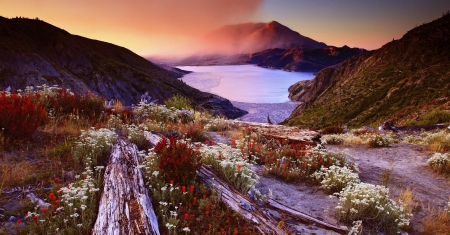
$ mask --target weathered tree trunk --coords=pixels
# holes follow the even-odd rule
[[[198,175],[205,184],[217,192],[220,200],[232,209],[248,220],[255,222],[258,228],[262,234],[287,234],[287,231],[285,231],[278,226],[279,222],[269,217],[255,204],[249,200],[232,186],[224,181],[209,168],[205,166],[202,166]],[[340,228],[336,226],[314,218],[287,206],[270,199],[268,201],[268,205],[287,215],[305,223],[311,223],[324,228],[335,231],[342,234],[348,233],[348,230]],[[146,138],[152,145],[156,145],[162,138],[157,135],[147,132],[146,133]]]
[[[146,234],[159,235],[158,222],[151,203],[151,200],[148,195],[148,191],[145,186],[141,170],[138,167],[140,159],[136,145],[128,143],[124,139],[120,138],[114,146],[111,152],[110,159],[105,171],[104,180],[104,186],[100,202],[99,211],[98,216],[92,234],[99,235],[107,234],[111,235],[140,234]]]
[[[306,145],[315,146],[320,142],[320,135],[318,132],[304,129],[301,129],[297,127],[292,127],[288,126],[267,124],[261,123],[247,122],[232,120],[228,120],[225,122],[229,125],[234,127],[247,128],[254,132],[258,133],[266,137],[282,141],[288,141],[288,143],[298,143]]]
[[[269,217],[256,205],[250,201],[243,195],[232,186],[227,183],[219,178],[216,174],[206,167],[202,166],[200,170],[198,175],[207,186],[214,189],[218,194],[220,200],[242,216],[246,219],[252,221],[257,224],[257,227],[262,234],[275,234],[279,235],[288,234],[287,232],[283,230],[278,226],[279,222]]]
[[[347,234],[348,230],[336,226],[325,222],[321,220],[314,218],[301,212],[282,204],[274,200],[270,199],[268,201],[268,205],[276,209],[281,212],[304,222],[316,224],[316,225],[326,229],[332,230],[339,233],[343,234]]]

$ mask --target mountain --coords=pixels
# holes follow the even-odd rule
[[[325,68],[339,63],[353,56],[366,52],[366,50],[357,48],[351,48],[347,46],[339,47],[328,46],[328,47],[307,50],[298,48],[282,49],[277,48],[265,50],[260,52],[251,54],[245,63],[256,64],[261,67],[280,69],[288,71],[306,71],[310,72],[314,71],[318,71]]]
[[[243,115],[245,112],[232,106],[228,100],[208,93],[204,93],[185,84],[170,74],[178,75],[182,72],[177,70],[168,71],[157,66],[147,60],[125,48],[108,43],[77,36],[40,20],[35,20],[20,18],[9,19],[0,17],[0,87],[6,88],[10,86],[14,89],[22,89],[28,86],[35,86],[44,84],[51,85],[58,85],[79,93],[91,92],[109,99],[119,99],[126,105],[139,102],[141,95],[147,92],[153,99],[157,99],[161,102],[176,94],[180,94],[189,97],[197,104],[204,108],[221,113],[228,117],[233,118]]]
[[[204,39],[206,43],[208,51],[213,52],[210,54],[244,54],[253,53],[264,50],[274,48],[281,48],[285,49],[295,47],[302,49],[308,49],[321,48],[327,45],[304,36],[279,23],[276,20],[268,23],[250,23],[225,26],[206,35]]]
[[[440,109],[450,110],[450,14],[446,15],[432,22],[417,27],[409,31],[400,39],[385,44],[382,48],[353,57],[334,67],[329,67],[321,71],[317,75],[309,84],[304,82],[296,84],[290,89],[290,96],[302,102],[285,122],[285,124],[305,126],[318,128],[333,125],[347,125],[352,126],[371,125],[379,125],[382,121],[389,120],[396,124],[402,125],[412,123],[431,112]]]

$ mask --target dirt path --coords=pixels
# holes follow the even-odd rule
[[[432,154],[421,146],[401,143],[384,148],[369,148],[365,145],[337,146],[326,146],[330,151],[342,153],[351,161],[359,164],[360,168],[360,181],[375,184],[380,184],[380,180],[383,173],[387,170],[392,169],[392,173],[388,182],[392,198],[397,197],[401,191],[409,187],[412,191],[418,205],[413,212],[412,229],[408,234],[420,234],[423,228],[425,215],[429,214],[428,205],[432,208],[442,208],[447,204],[450,194],[450,178],[438,175],[431,170],[427,165],[426,161]]]
[[[255,166],[255,170],[260,176],[260,182],[256,186],[263,194],[267,194],[271,189],[274,200],[311,216],[334,225],[342,225],[333,217],[334,213],[334,207],[337,203],[338,199],[330,197],[316,187],[311,187],[303,183],[290,184],[269,176],[265,177],[261,175],[263,166]],[[264,208],[271,216],[280,221],[282,221],[292,229],[296,229],[298,235],[303,234],[331,235],[340,234],[333,231],[324,229],[313,224],[306,224],[300,223],[294,219],[285,217],[276,211],[268,208]],[[330,210],[327,212],[327,208]]]

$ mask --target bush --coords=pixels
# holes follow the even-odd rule
[[[191,101],[187,98],[178,94],[171,98],[167,100],[166,99],[165,105],[169,108],[173,107],[180,110],[186,109],[184,110],[190,110],[191,108]]]
[[[363,183],[350,185],[345,188],[339,193],[334,194],[338,196],[340,201],[335,208],[337,218],[342,221],[349,222],[359,220],[380,232],[391,234],[396,234],[402,228],[408,225],[412,216],[412,214],[404,212],[406,211],[394,201],[389,198],[389,191],[387,187]]]
[[[47,112],[41,104],[35,102],[35,96],[30,94],[26,95],[11,94],[4,92],[0,92],[0,129],[2,132],[1,136],[4,136],[6,142],[13,142],[26,140],[31,138],[31,137],[39,126],[44,125],[48,120]]]
[[[162,177],[167,181],[174,181],[178,182],[183,185],[187,185],[196,178],[197,172],[200,168],[202,164],[201,159],[199,152],[189,146],[186,142],[178,141],[174,138],[170,138],[169,142],[166,138],[164,138],[155,146],[154,151],[158,156],[159,168],[162,172]]]
[[[450,122],[450,113],[449,111],[441,110],[435,110],[433,111],[432,111],[423,116],[421,120],[417,122],[417,125],[425,125],[432,124],[445,123]]]
[[[375,135],[368,138],[367,145],[370,147],[385,147],[389,146],[392,141],[389,137],[381,135]]]
[[[435,153],[434,155],[427,160],[428,165],[435,171],[439,173],[443,173],[448,174],[450,173],[450,155],[447,153]]]
[[[322,167],[320,171],[315,172],[312,176],[314,178],[318,181],[320,181],[321,187],[326,193],[331,194],[337,192],[339,192],[346,187],[351,184],[355,184],[360,182],[358,174],[353,171],[345,166],[343,167],[333,165],[328,168]]]
[[[344,143],[344,137],[343,139],[340,135],[336,135],[332,134],[333,135],[325,135],[321,137],[321,140],[323,144],[338,145],[340,145]]]
[[[328,134],[342,134],[344,133],[344,129],[342,127],[336,126],[327,126],[329,127],[325,127],[322,131],[321,129],[320,133],[325,135]]]

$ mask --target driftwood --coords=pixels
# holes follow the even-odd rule
[[[229,125],[234,127],[247,128],[254,132],[258,133],[265,137],[274,139],[282,141],[287,141],[290,143],[299,143],[312,146],[316,146],[320,139],[320,134],[315,131],[305,129],[301,129],[297,127],[293,127],[280,125],[276,125],[261,123],[247,122],[232,120],[228,120],[225,122]]]
[[[208,167],[202,165],[198,175],[207,186],[214,189],[218,194],[220,200],[248,220],[255,222],[258,228],[262,234],[287,234],[287,232],[283,230],[278,226],[279,222],[270,217],[255,204],[249,200],[232,186],[223,180]],[[312,217],[294,209],[273,200],[269,199],[267,204],[271,207],[289,216],[299,220],[305,223],[313,224],[342,234],[348,233],[348,230],[333,225]],[[156,145],[162,138],[158,135],[147,132],[145,132],[146,138],[152,145]]]
[[[139,163],[138,151],[136,145],[128,143],[124,139],[120,138],[114,146],[111,152],[110,159],[105,171],[104,178],[104,186],[100,202],[98,216],[92,234],[146,234],[159,235],[158,222],[151,203],[151,200],[148,195],[148,191],[145,186],[141,170],[137,167]]]
[[[267,202],[268,205],[277,210],[292,217],[296,218],[306,223],[312,223],[323,228],[337,232],[343,234],[347,234],[349,230],[342,228],[338,227],[334,225],[330,224],[318,219],[312,217],[294,209],[280,203],[274,200],[270,199]]]
[[[198,175],[207,186],[214,189],[218,193],[219,199],[235,211],[248,220],[252,221],[257,224],[257,228],[259,229],[262,234],[279,234],[277,235],[287,234],[287,232],[281,229],[278,225],[279,223],[275,220],[271,218],[256,205],[250,201],[239,192],[226,182],[222,180],[213,172],[209,168],[202,166],[200,170]]]

